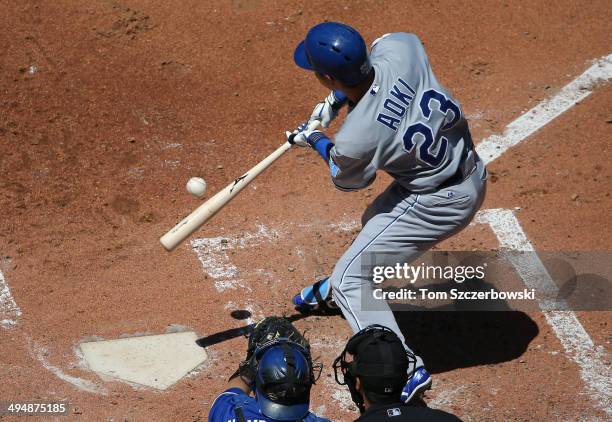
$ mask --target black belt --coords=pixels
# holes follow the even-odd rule
[[[453,186],[460,183],[464,180],[465,177],[462,171],[462,164],[461,162],[456,172],[442,183],[442,184],[439,185],[438,190],[444,189],[448,187]]]
[[[471,138],[466,144],[462,152],[462,156],[458,167],[456,172],[451,176],[439,185],[438,190],[440,190],[463,182],[465,178],[471,174],[471,170],[468,174],[463,174],[463,165],[470,151],[473,151],[474,146],[471,140]]]

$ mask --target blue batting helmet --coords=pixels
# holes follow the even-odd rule
[[[299,67],[319,73],[328,75],[348,86],[354,86],[361,82],[369,74],[371,67],[365,42],[359,33],[351,27],[342,23],[330,22],[325,22],[315,26],[309,30],[305,39],[296,48],[294,54],[294,61]]]
[[[283,421],[294,421],[302,419],[308,414],[310,393],[311,386],[314,381],[312,365],[308,351],[295,343],[284,341],[272,345],[258,353],[260,356],[258,369],[255,378],[255,390],[257,402],[263,414],[272,419]]]

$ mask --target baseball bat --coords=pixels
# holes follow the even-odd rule
[[[189,236],[198,229],[235,197],[238,193],[282,155],[291,148],[292,144],[287,141],[259,163],[241,176],[236,179],[224,188],[197,208],[191,213],[160,238],[160,242],[167,251],[171,251]],[[309,129],[313,130],[317,128],[320,122],[314,121],[309,124]]]

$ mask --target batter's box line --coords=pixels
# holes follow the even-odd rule
[[[272,230],[264,225],[258,225],[256,231],[252,233],[246,233],[242,235],[235,235],[206,238],[198,238],[191,241],[191,246],[202,266],[204,272],[214,280],[215,286],[218,292],[222,292],[228,289],[244,288],[248,291],[253,291],[247,282],[239,278],[240,271],[231,261],[227,251],[256,246],[266,241],[270,241],[278,239],[281,236],[277,230]]]
[[[476,148],[478,154],[486,164],[491,163],[509,149],[519,143],[590,95],[599,84],[606,82],[612,78],[612,54],[593,60],[592,65],[584,72],[562,88],[560,92],[553,96],[544,100],[509,124],[501,135],[493,135],[481,141]]]
[[[545,309],[541,304],[543,314],[565,350],[565,354],[578,365],[581,377],[586,387],[585,395],[593,400],[608,416],[612,415],[612,372],[606,364],[606,350],[601,346],[596,346],[573,311],[569,310],[557,311]],[[508,209],[488,209],[478,213],[475,219],[475,223],[488,224],[496,236],[502,248],[520,251],[536,252],[525,233],[513,211]],[[540,259],[536,253],[521,254],[520,259],[511,259],[513,266],[527,287],[549,291],[557,289],[556,285]]]
[[[290,233],[286,228],[276,228],[272,229],[260,223],[255,232],[250,232],[240,235],[233,235],[204,238],[197,238],[191,241],[191,246],[201,264],[205,273],[214,280],[215,287],[219,293],[229,289],[236,289],[241,288],[252,291],[248,283],[240,277],[241,272],[231,260],[228,251],[239,250],[279,240]],[[349,231],[359,227],[358,223],[353,219],[330,224],[331,229],[339,231]],[[301,224],[293,227],[305,229],[312,229],[316,224]],[[264,269],[252,269],[263,275],[268,275]],[[298,256],[303,252],[298,251]]]

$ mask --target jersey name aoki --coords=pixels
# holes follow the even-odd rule
[[[389,92],[389,96],[385,99],[383,107],[386,110],[397,117],[383,113],[379,113],[376,120],[395,131],[398,129],[401,119],[405,114],[406,110],[410,105],[415,96],[415,92],[402,78],[398,78],[397,82]],[[401,91],[400,84],[404,88],[410,92]]]

